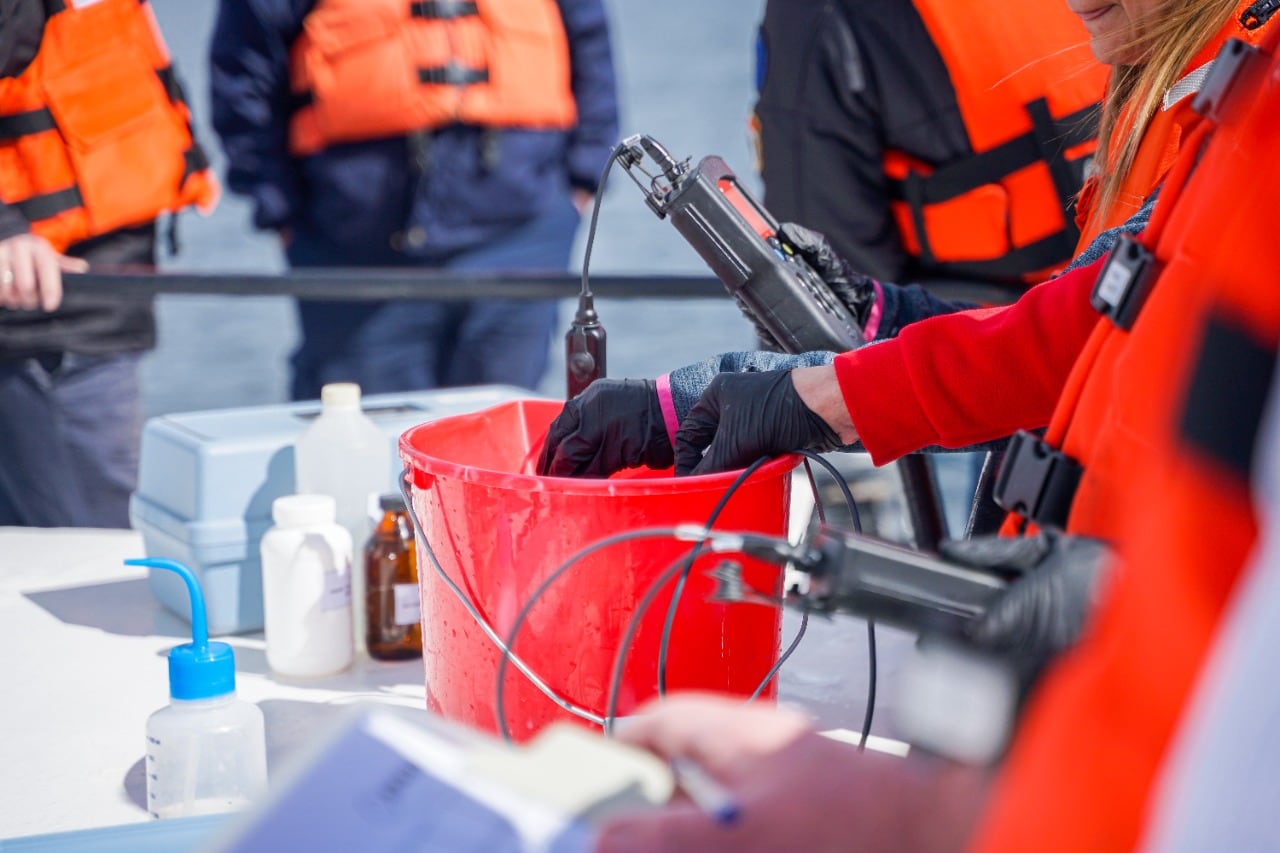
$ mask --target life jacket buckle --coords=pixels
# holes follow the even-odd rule
[[[1233,38],[1225,41],[1199,90],[1192,101],[1192,110],[1216,123],[1221,120],[1224,105],[1245,71],[1256,64],[1259,59],[1265,60],[1260,50],[1242,40]]]
[[[411,17],[427,19],[444,20],[450,20],[462,17],[472,17],[478,15],[478,8],[476,3],[463,0],[414,0],[410,5],[410,11]]]
[[[487,68],[471,68],[451,59],[446,65],[418,69],[419,83],[426,84],[465,86],[489,82],[489,73]]]
[[[993,496],[996,503],[1006,511],[1018,514],[1043,528],[1064,529],[1069,516],[1071,505],[1085,469],[1076,461],[1033,434],[1024,430],[1016,433],[1011,439],[996,480]]]
[[[1157,264],[1155,255],[1130,235],[1121,235],[1100,272],[1090,296],[1091,305],[1121,330],[1130,330],[1148,297],[1156,279]]]

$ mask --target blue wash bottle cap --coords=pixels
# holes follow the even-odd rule
[[[175,572],[185,581],[190,598],[193,642],[174,647],[168,654],[170,697],[181,700],[194,700],[218,697],[235,691],[235,670],[233,650],[227,643],[209,642],[203,594],[198,579],[188,567],[177,561],[159,558],[125,559],[125,565],[141,566]]]

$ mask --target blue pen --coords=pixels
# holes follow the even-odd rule
[[[686,758],[672,758],[670,762],[676,781],[694,803],[705,813],[721,824],[727,825],[735,822],[739,816],[739,806],[733,794],[695,762]]]

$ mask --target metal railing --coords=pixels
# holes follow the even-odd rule
[[[97,266],[89,273],[64,275],[64,287],[69,299],[81,293],[111,294],[120,298],[146,298],[161,294],[184,294],[262,296],[288,296],[301,299],[345,301],[426,299],[439,300],[467,300],[489,298],[561,299],[577,297],[582,283],[578,274],[494,273],[461,273],[413,268],[296,268],[277,274],[260,273],[160,271],[145,267]],[[591,289],[598,297],[628,299],[729,299],[724,287],[715,277],[684,275],[591,275]],[[1015,300],[1020,292],[1018,288],[962,281],[929,282],[929,290],[941,298],[1000,305]]]

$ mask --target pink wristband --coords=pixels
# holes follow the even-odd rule
[[[664,374],[656,379],[657,392],[664,422],[671,445],[675,447],[675,436],[679,426],[675,405],[671,394],[669,374]]]

